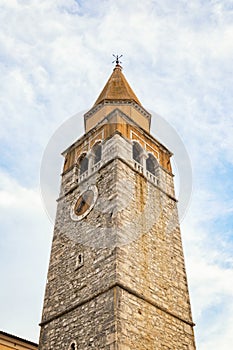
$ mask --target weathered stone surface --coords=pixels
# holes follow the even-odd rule
[[[115,317],[114,294],[114,290],[112,289],[83,304],[71,311],[66,313],[60,317],[55,319],[42,327],[40,342],[40,349],[52,350],[65,349],[69,349],[70,343],[74,340],[76,341],[78,349],[106,349],[108,350],[116,348],[110,346],[115,344],[116,324]]]
[[[146,350],[150,349],[195,350],[192,321],[176,202],[172,174],[160,165],[158,185],[148,178],[146,172],[135,169],[132,154],[132,141],[117,133],[102,142],[102,158],[98,168],[90,166],[87,176],[81,180],[74,166],[63,174],[60,200],[58,200],[57,213],[43,311],[41,336],[39,350],[57,350],[68,349],[73,339],[76,343],[78,349],[119,349]],[[76,200],[90,186],[97,186],[98,198],[92,210],[81,221],[73,221],[70,214]],[[80,255],[81,263],[77,264]]]

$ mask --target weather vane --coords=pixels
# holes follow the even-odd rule
[[[112,55],[116,58],[115,59],[112,63],[116,63],[116,65],[118,65],[122,63],[122,62],[118,60],[124,55],[119,55],[121,56],[117,55],[114,55],[114,54]]]

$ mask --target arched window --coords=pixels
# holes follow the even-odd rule
[[[69,347],[69,350],[77,350],[77,345],[75,341],[72,341]]]
[[[133,144],[132,153],[133,151],[133,159],[138,163],[142,164],[142,156],[143,150],[139,143],[134,141]]]
[[[100,142],[99,142],[95,144],[93,148],[93,152],[94,156],[93,162],[94,164],[98,163],[101,159],[102,155],[102,146]]]
[[[83,154],[79,159],[79,173],[80,175],[87,171],[88,169],[88,159],[86,154]]]
[[[158,167],[158,162],[156,158],[150,153],[149,152],[148,158],[146,160],[146,167],[147,171],[148,171],[152,174],[156,176],[156,172]]]

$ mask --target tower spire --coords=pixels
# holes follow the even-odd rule
[[[114,59],[111,63],[116,63],[112,73],[98,97],[93,106],[84,116],[85,130],[86,132],[93,128],[99,123],[104,120],[109,113],[114,111],[120,108],[123,113],[128,115],[132,122],[143,128],[145,130],[149,132],[150,128],[151,115],[144,108],[126,79],[123,73],[120,59],[123,55],[117,55],[113,54]]]
[[[116,63],[115,68],[114,68],[112,73],[105,86],[97,99],[94,105],[95,106],[105,101],[127,100],[136,102],[137,104],[141,106],[141,104],[137,97],[130,86],[122,72],[122,68],[120,64],[121,62],[119,59],[123,56],[121,55],[112,55],[116,58],[115,59],[112,63]]]

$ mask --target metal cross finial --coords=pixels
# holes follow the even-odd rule
[[[114,55],[114,54],[112,55],[116,58],[115,59],[112,63],[116,63],[116,65],[118,65],[122,63],[122,62],[118,60],[124,55],[119,55],[121,56],[117,55]]]

